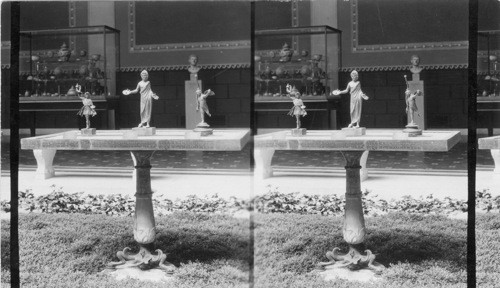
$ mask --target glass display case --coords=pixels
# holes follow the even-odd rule
[[[255,31],[255,67],[255,101],[261,101],[282,99],[289,102],[286,91],[286,85],[295,86],[303,96],[303,99],[312,99],[325,98],[333,88],[338,86],[338,75],[341,64],[341,31],[328,26],[308,26],[291,28]]]
[[[20,128],[30,127],[30,135],[35,136],[37,128],[65,128],[86,127],[83,118],[75,115],[83,105],[77,90],[90,93],[93,103],[96,107],[97,116],[92,118],[92,126],[101,129],[117,129],[117,111],[119,107],[119,97],[116,93],[116,73],[120,66],[119,30],[106,26],[90,26],[59,29],[24,31],[20,31],[20,56],[19,60],[20,80],[19,96],[21,119]]]
[[[500,91],[499,87],[500,77],[500,30],[490,30],[488,31],[478,31],[478,57],[477,61],[478,65],[478,96],[483,97],[491,97],[500,96]]]
[[[59,29],[20,31],[20,97],[35,97],[39,100],[63,98],[77,98],[76,87],[81,86],[81,92],[89,92],[94,99],[103,99],[116,96],[116,72],[120,65],[119,30],[106,26],[88,26]]]
[[[477,128],[487,128],[488,136],[492,136],[494,128],[498,128],[500,123],[500,62],[500,30],[490,30],[486,31],[478,31],[477,74],[477,86],[478,90],[477,99]]]
[[[268,30],[255,30],[254,47],[254,83],[255,87],[254,106],[255,127],[258,129],[263,128],[289,128],[295,126],[295,120],[287,114],[293,106],[292,100],[287,95],[286,86],[289,85],[298,89],[309,116],[302,118],[302,127],[309,129],[335,129],[339,127],[340,119],[340,96],[329,95],[331,91],[338,88],[339,74],[341,66],[341,31],[328,26],[310,26]]]

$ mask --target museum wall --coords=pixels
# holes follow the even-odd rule
[[[117,91],[127,88],[134,88],[140,79],[139,73],[143,68],[149,71],[153,90],[160,96],[160,100],[154,103],[152,122],[157,127],[185,127],[185,81],[190,79],[187,69],[189,55],[196,54],[199,59],[199,64],[202,68],[198,75],[203,84],[203,89],[211,88],[216,96],[207,98],[212,115],[208,121],[212,127],[250,127],[250,4],[240,2],[212,3],[194,1],[196,2],[115,2],[116,28],[121,31],[121,69],[117,76]],[[139,97],[120,95],[120,127],[133,127],[139,123]]]
[[[185,127],[185,108],[184,81],[190,79],[187,70],[189,55],[196,54],[199,58],[199,64],[202,68],[199,77],[205,89],[211,88],[217,94],[207,100],[213,115],[209,122],[213,127],[250,127],[250,3],[244,2],[208,3],[204,1],[176,2],[128,2],[122,1],[113,3],[81,2],[41,2],[21,3],[21,30],[40,29],[50,29],[103,24],[113,26],[120,31],[120,68],[117,72],[117,91],[135,87],[140,79],[139,72],[145,69],[150,72],[153,89],[162,98],[154,104],[152,124],[160,128]],[[137,126],[139,119],[139,95],[126,96],[120,95],[117,127],[127,128]],[[70,128],[81,124],[73,113],[42,113],[37,114],[37,128]],[[8,71],[10,61],[8,39],[10,28],[8,16],[9,5],[3,5],[2,29],[2,61],[3,72]],[[96,128],[105,128],[100,114],[93,118]],[[2,119],[6,119],[8,105],[2,105]],[[27,127],[31,119],[21,119],[21,127]],[[107,18],[98,17],[93,14],[103,14],[102,9],[106,10]],[[8,127],[8,121],[2,121],[2,127]]]

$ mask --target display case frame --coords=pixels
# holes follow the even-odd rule
[[[487,128],[488,136],[493,136],[493,128],[498,128],[500,116],[500,30],[483,30],[478,32],[477,81],[478,92],[477,97],[477,110],[478,114],[477,127]]]
[[[338,74],[342,66],[341,43],[341,31],[326,25],[319,26],[309,26],[262,30],[255,31],[255,60],[255,101],[288,101],[284,87],[286,82],[292,82],[302,94],[304,100],[326,99],[333,87],[338,85]],[[269,47],[281,40],[283,46],[277,47]]]
[[[329,93],[337,88],[339,83],[339,74],[342,68],[341,31],[326,25],[310,26],[261,30],[256,30],[254,34],[254,115],[257,129],[264,128],[283,128],[293,122],[287,114],[292,106],[292,101],[287,95],[285,85],[289,84],[296,87],[300,93],[308,114],[303,120],[304,127],[311,129],[327,129],[338,128],[340,121],[340,96]],[[320,68],[315,80],[313,64]],[[279,67],[284,67],[284,75],[280,75]],[[314,88],[313,81],[317,81],[322,84]],[[262,39],[273,39],[270,41],[259,42]],[[289,50],[285,49],[284,43],[288,44]],[[267,75],[263,75],[266,71]]]
[[[22,101],[24,97],[31,97],[30,101],[37,100],[48,100],[53,101],[58,98],[63,100],[79,98],[68,90],[77,83],[82,86],[82,92],[90,92],[95,99],[116,98],[116,73],[120,67],[120,30],[104,25],[98,26],[88,26],[53,29],[21,31],[20,54],[20,96]]]
[[[117,120],[119,107],[119,97],[116,90],[116,75],[120,68],[120,31],[109,26],[101,25],[99,26],[86,26],[54,29],[21,31],[20,64],[20,92],[19,96],[21,119],[20,128],[29,127],[31,136],[36,136],[36,128],[53,128],[82,127],[82,119],[75,114],[82,106],[81,94],[76,93],[76,84],[81,85],[81,93],[89,92],[91,99],[96,107],[97,117],[93,118],[93,125],[99,129],[119,129]],[[54,43],[36,42],[47,38]],[[65,50],[61,44],[61,39],[65,45]],[[55,70],[59,66],[60,74]]]

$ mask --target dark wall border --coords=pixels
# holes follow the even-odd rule
[[[136,24],[136,2],[132,1],[128,3],[128,18],[130,23],[129,26],[128,36],[129,40],[129,49],[130,53],[159,52],[178,50],[204,50],[213,48],[220,49],[250,48],[251,40],[233,41],[202,42],[176,43],[147,45],[140,45],[136,44],[136,33],[137,29]]]
[[[435,42],[426,42],[404,43],[391,44],[373,45],[359,45],[359,28],[360,22],[358,9],[359,5],[359,0],[351,0],[351,14],[352,24],[351,28],[352,44],[352,53],[367,53],[385,51],[412,50],[411,51],[433,50],[464,49],[468,48],[468,41],[457,41]]]

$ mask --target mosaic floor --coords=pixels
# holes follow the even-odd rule
[[[370,151],[367,166],[373,169],[388,169],[409,170],[413,169],[424,170],[467,170],[467,152],[465,143],[459,143],[448,152],[392,152]],[[249,158],[251,152],[248,145],[242,151],[234,152],[197,152],[175,151],[157,151],[154,155],[152,161],[153,167],[168,169],[227,169],[248,170],[250,165]],[[87,167],[129,167],[133,165],[129,152],[125,151],[69,151],[59,150],[56,155],[54,161],[54,166]],[[326,168],[343,167],[345,162],[340,152],[314,151],[276,151],[272,164],[274,166],[301,168],[328,167]],[[479,168],[492,169],[494,164],[489,150],[477,150],[477,164]],[[20,166],[35,166],[36,162],[32,150],[20,150]],[[10,160],[9,143],[2,143],[1,162],[1,170],[9,170]]]

